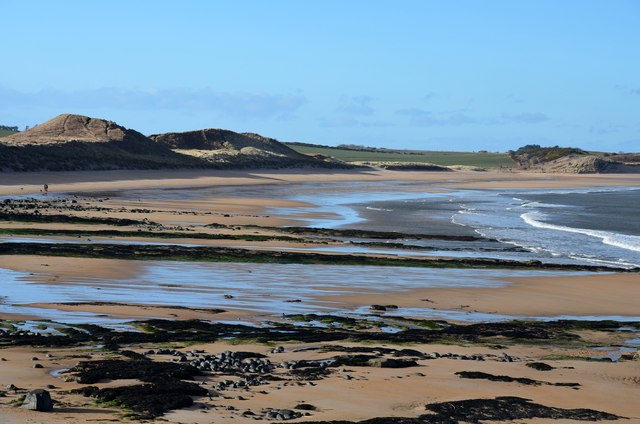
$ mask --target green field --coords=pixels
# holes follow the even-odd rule
[[[291,148],[303,154],[318,154],[335,157],[337,159],[347,162],[411,162],[430,163],[445,166],[460,165],[486,168],[505,167],[511,167],[514,163],[506,153],[472,152],[426,151],[411,151],[379,152],[349,150],[330,147],[319,147],[285,143]]]
[[[0,137],[9,136],[7,135],[15,134],[15,132],[13,131],[11,131],[0,129]]]

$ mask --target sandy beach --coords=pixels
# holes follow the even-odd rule
[[[3,173],[0,194],[35,194],[41,192],[43,184],[49,184],[49,192],[100,191],[118,190],[131,188],[182,187],[196,187],[224,185],[273,184],[292,182],[315,182],[412,180],[452,187],[487,188],[504,187],[519,188],[526,187],[549,188],[597,186],[637,186],[640,181],[639,174],[597,174],[579,175],[571,174],[519,173],[490,171],[482,172],[468,171],[440,172],[393,171],[368,169],[364,170],[315,170],[302,169],[296,170],[217,171],[213,170],[173,170],[151,171],[140,170],[91,172],[83,171],[71,172]]]
[[[343,366],[316,380],[299,378],[278,367],[273,374],[282,377],[254,387],[226,389],[221,397],[196,397],[194,406],[167,413],[160,420],[177,423],[252,422],[271,408],[293,409],[298,404],[310,403],[316,408],[298,421],[363,420],[378,417],[416,417],[425,413],[425,404],[514,395],[545,406],[568,409],[587,408],[629,418],[628,422],[640,422],[640,412],[635,405],[640,369],[635,350],[619,350],[628,356],[620,360],[591,360],[606,346],[605,356],[622,346],[638,332],[583,330],[571,327],[568,331],[580,338],[530,342],[505,336],[474,341],[419,343],[409,339],[405,343],[340,341],[335,344],[356,349],[373,346],[413,349],[424,354],[439,353],[435,359],[418,359],[416,365],[405,368]],[[130,219],[160,224],[163,228],[135,226],[114,227],[108,223],[6,222],[2,226],[9,231],[35,229],[57,231],[148,231],[150,235],[104,236],[90,242],[169,243],[301,251],[318,248],[317,238],[286,239],[275,227],[298,224],[327,214],[314,212],[312,203],[265,197],[233,195],[233,187],[316,182],[359,182],[410,181],[422,183],[420,192],[471,189],[513,188],[640,187],[640,175],[561,175],[489,172],[436,172],[267,170],[263,171],[129,171],[5,174],[0,182],[0,196],[40,195],[43,183],[48,183],[50,198],[62,193],[78,193],[81,209],[46,209],[45,215],[63,213],[73,217]],[[407,285],[393,291],[384,286],[354,287],[347,294],[348,279],[322,282],[320,273],[295,283],[298,291],[309,283],[309,290],[277,298],[277,304],[302,310],[355,311],[374,305],[395,305],[398,309],[376,315],[390,325],[399,314],[408,317],[417,309],[457,313],[448,322],[466,323],[465,315],[532,317],[638,317],[639,273],[554,273],[490,278],[471,269],[465,271],[465,281],[490,280],[492,286],[424,287]],[[232,292],[225,286],[204,289],[197,283],[172,282],[169,288],[177,293],[214,293],[221,302],[195,307],[146,300],[144,291],[135,296],[126,291],[128,282],[142,281],[157,264],[144,261],[54,256],[0,255],[0,268],[18,273],[24,287],[41,287],[61,295],[72,286],[83,300],[70,303],[43,300],[27,304],[28,314],[4,313],[0,317],[6,323],[38,319],[38,311],[83,313],[101,319],[130,320],[156,318],[260,325],[268,320],[291,325],[291,320],[258,303],[244,302],[252,288]],[[0,398],[0,421],[8,423],[67,423],[127,421],[118,408],[97,404],[90,398],[67,392],[83,386],[75,381],[66,381],[53,371],[71,368],[79,361],[123,358],[118,352],[84,345],[67,347],[4,346],[0,351],[0,388],[12,384],[24,389]],[[275,363],[291,361],[317,361],[335,357],[336,352],[313,350],[329,343],[277,342],[266,344],[249,340],[240,342],[134,343],[120,348],[140,353],[166,345],[181,352],[202,351],[201,355],[232,351],[259,352]],[[128,198],[111,194],[124,190],[183,189],[188,188],[224,187],[224,193],[195,200]],[[11,406],[27,390],[48,386],[57,403],[52,413],[44,414]],[[466,370],[536,380],[536,384],[468,379],[455,374]],[[212,390],[227,377],[210,373],[196,379]],[[103,388],[134,384],[134,380],[102,380],[97,386]],[[225,239],[190,239],[188,232],[230,236]],[[94,302],[121,289],[126,300]],[[53,234],[29,237],[74,242],[74,237]],[[531,362],[544,362],[554,368],[545,372],[525,366]],[[517,422],[575,422],[568,419],[517,419]],[[150,354],[149,359],[158,362],[172,362],[172,357]],[[184,232],[184,238],[158,239],[168,232]],[[466,361],[458,356],[482,355],[482,360]],[[148,280],[149,287],[160,287],[165,282]],[[443,281],[455,281],[457,274],[447,274]],[[284,346],[284,352],[272,353],[274,345]],[[232,272],[248,272],[239,265]],[[276,237],[252,240],[248,236]],[[578,383],[573,387],[551,384]],[[504,362],[503,353],[514,360]],[[36,361],[45,367],[32,368]],[[304,292],[303,301],[294,297]]]

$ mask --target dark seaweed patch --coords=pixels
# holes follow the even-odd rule
[[[139,419],[153,419],[163,415],[166,411],[193,406],[192,396],[205,396],[209,394],[207,390],[197,384],[173,380],[164,381],[146,384],[100,389],[92,385],[79,390],[83,395],[95,398],[98,402],[117,406],[131,411],[131,417]]]
[[[567,409],[551,407],[534,403],[527,399],[516,397],[499,397],[492,399],[475,399],[427,404],[426,408],[433,414],[425,414],[415,418],[397,417],[387,417],[375,418],[357,422],[357,424],[449,424],[468,423],[479,424],[485,421],[507,421],[536,418],[559,419],[568,419],[584,421],[616,420],[622,418],[613,414],[589,409]],[[319,422],[309,422],[306,424],[356,424],[355,422],[343,421],[323,421]]]
[[[168,362],[154,362],[146,360],[104,360],[100,361],[90,361],[82,362],[72,368],[69,372],[74,374],[77,381],[82,384],[94,384],[102,380],[135,379],[150,382],[155,382],[165,380],[170,380],[193,379],[194,376],[201,375],[201,372],[194,367],[187,365]]]
[[[501,375],[495,375],[483,372],[467,371],[462,371],[454,373],[462,378],[471,379],[485,379],[490,381],[505,382],[515,382],[520,384],[537,386],[542,385],[549,385],[567,387],[577,387],[581,385],[578,383],[553,383],[542,381],[526,378],[519,378]]]
[[[533,362],[525,364],[526,366],[534,369],[540,371],[549,371],[554,369],[556,368],[548,364],[540,362]]]

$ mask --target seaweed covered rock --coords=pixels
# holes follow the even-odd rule
[[[497,397],[493,399],[477,399],[428,404],[427,409],[438,414],[442,418],[447,417],[454,422],[465,421],[463,422],[478,423],[485,420],[500,421],[518,420],[535,418],[558,419],[568,419],[585,421],[615,420],[621,417],[604,412],[584,408],[576,409],[566,409],[546,406],[534,403],[527,399],[516,397]],[[419,418],[429,417],[424,415]],[[433,421],[424,421],[428,423]]]
[[[201,371],[190,365],[167,362],[158,362],[135,360],[131,361],[127,360],[104,360],[102,361],[87,361],[79,364],[72,368],[69,372],[74,374],[74,378],[78,383],[85,384],[93,384],[106,379],[114,380],[121,379],[137,379],[150,382],[169,380],[191,379],[197,375],[201,375]]]
[[[132,411],[132,417],[138,419],[154,419],[171,410],[189,407],[193,405],[192,396],[205,396],[209,394],[208,390],[196,384],[192,383],[172,380],[147,384],[99,389],[93,385],[80,390],[83,395],[92,397],[103,403],[109,403]]]

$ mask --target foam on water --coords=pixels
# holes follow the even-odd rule
[[[528,212],[520,215],[524,222],[534,227],[566,232],[581,234],[601,239],[603,243],[613,246],[637,252],[640,252],[640,236],[635,236],[615,233],[611,232],[570,227],[552,224],[545,222],[544,219],[545,215],[540,212]]]
[[[607,214],[609,210],[590,207],[588,200],[592,194],[597,193],[608,196],[608,201],[621,203],[630,202],[640,199],[640,192],[636,190],[608,188],[595,190],[582,189],[576,190],[548,190],[544,192],[535,192],[488,190],[481,193],[466,192],[461,201],[459,212],[452,217],[452,223],[473,227],[478,234],[522,247],[539,256],[542,261],[549,260],[571,262],[630,268],[640,267],[640,236],[632,234],[624,234],[616,229],[621,227],[618,219]],[[631,229],[638,225],[640,214],[623,216]],[[560,220],[567,222],[574,220],[582,224],[601,228],[573,226],[559,223]],[[541,201],[541,198],[552,200],[551,202]],[[571,194],[580,196],[577,200]],[[622,197],[616,198],[619,192]],[[599,199],[591,200],[597,203]]]

